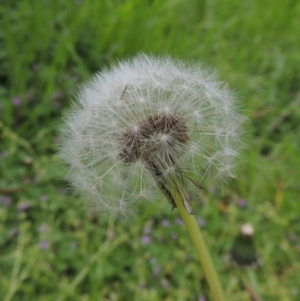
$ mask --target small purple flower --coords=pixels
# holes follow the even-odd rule
[[[153,272],[154,276],[159,277],[161,273],[161,266],[158,265],[153,268]]]
[[[78,247],[78,243],[76,241],[72,241],[74,242],[71,242],[71,245],[72,249],[76,249]]]
[[[10,231],[10,236],[17,236],[19,234],[19,230],[16,228],[12,228]]]
[[[76,75],[73,75],[73,80],[75,81],[79,81],[80,78],[78,74],[74,74]]]
[[[57,109],[61,107],[61,103],[58,101],[56,101],[54,105],[56,107],[54,108],[58,108]]]
[[[247,204],[246,200],[242,199],[239,199],[237,203],[240,208],[244,208],[248,205]]]
[[[146,245],[152,242],[152,238],[148,235],[144,235],[141,240],[142,244]]]
[[[175,240],[179,237],[178,236],[176,232],[172,232],[171,235],[170,235],[173,240]]]
[[[155,257],[151,257],[150,262],[152,265],[156,264],[157,263],[157,259]]]
[[[199,225],[201,228],[206,226],[207,224],[207,223],[204,219],[200,218],[197,219]]]
[[[34,92],[29,92],[26,94],[26,97],[28,100],[32,99],[34,94],[32,93]]]
[[[25,211],[31,207],[31,204],[28,202],[23,202],[18,205],[18,210],[21,211]]]
[[[58,190],[59,194],[65,195],[64,194],[66,193],[66,189],[62,188],[59,188]]]
[[[176,224],[182,226],[184,223],[181,218],[176,218]]]
[[[49,247],[49,241],[47,240],[43,240],[40,244],[40,249],[43,250],[47,250]]]
[[[46,202],[48,198],[48,196],[46,195],[42,195],[40,198],[41,203],[42,202]]]
[[[17,96],[12,99],[12,103],[16,106],[19,106],[21,103],[21,98]]]
[[[45,224],[44,224],[40,225],[40,227],[38,228],[38,232],[41,233],[45,232],[47,229],[47,225]]]
[[[6,151],[4,151],[0,153],[0,155],[2,158],[6,158],[8,156],[8,152]]]
[[[161,283],[163,287],[163,288],[168,289],[169,288],[169,284],[168,280],[164,278],[165,279],[162,279]]]
[[[290,241],[291,242],[295,243],[297,241],[297,237],[296,234],[292,233],[290,233],[288,237]]]
[[[151,227],[147,226],[145,226],[143,232],[145,234],[149,234],[151,231]]]
[[[53,93],[51,97],[52,97],[53,100],[57,100],[61,97],[61,93],[56,91],[56,92]]]
[[[2,204],[5,206],[9,206],[11,202],[11,198],[7,196],[3,196],[2,200]]]
[[[37,71],[40,69],[40,65],[36,63],[32,65],[32,70]]]
[[[170,225],[170,224],[169,220],[165,219],[164,220],[163,219],[161,223],[163,227],[169,227]]]
[[[202,296],[197,300],[200,301],[206,301],[205,297],[203,296]]]
[[[164,236],[160,236],[159,235],[158,240],[161,244],[164,244],[165,242],[165,237]]]

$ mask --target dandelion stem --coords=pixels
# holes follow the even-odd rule
[[[187,213],[187,211],[180,196],[177,194],[173,196],[181,217],[185,224],[192,241],[197,253],[204,271],[206,278],[215,301],[225,301],[223,290],[208,249],[207,248],[200,229],[198,225],[194,216]]]

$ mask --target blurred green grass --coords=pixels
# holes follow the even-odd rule
[[[42,1],[24,0],[15,2],[3,0],[0,7],[0,194],[0,295],[5,300],[113,300],[197,300],[202,296],[210,297],[204,277],[184,228],[178,224],[177,215],[168,208],[156,218],[145,218],[130,229],[123,229],[120,225],[104,224],[65,188],[66,184],[61,181],[62,172],[61,163],[55,152],[57,135],[61,122],[62,111],[68,107],[81,84],[95,72],[109,66],[114,61],[140,52],[170,55],[184,59],[194,60],[218,71],[221,78],[229,83],[230,87],[237,90],[250,121],[247,128],[249,148],[244,154],[237,180],[231,183],[224,196],[209,194],[202,196],[202,204],[193,203],[229,300],[252,300],[241,280],[240,271],[228,263],[226,257],[240,225],[245,222],[252,222],[256,231],[256,246],[264,264],[255,274],[262,300],[300,300],[299,279],[300,234],[299,169],[300,117],[300,37],[299,33],[300,5],[298,1],[249,1],[159,0],[97,1]],[[238,206],[240,198],[246,200],[247,207]]]

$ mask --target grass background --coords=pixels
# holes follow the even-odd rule
[[[243,164],[239,171],[237,180],[231,183],[223,197],[207,193],[200,201],[194,201],[193,205],[224,286],[229,301],[252,300],[242,280],[245,270],[232,266],[226,258],[241,223],[250,222],[254,226],[257,251],[265,264],[253,273],[251,282],[263,300],[300,300],[300,244],[299,193],[300,163],[299,154],[300,132],[300,37],[299,33],[300,1],[246,0],[172,0],[160,1],[48,0],[40,1],[28,0],[16,1],[2,0],[0,10],[0,211],[0,298],[5,301],[100,300],[166,300],[212,300],[201,268],[186,232],[177,219],[177,212],[167,209],[164,215],[145,219],[128,229],[111,223],[101,224],[98,217],[84,208],[77,199],[64,189],[60,161],[55,152],[57,137],[63,110],[69,107],[72,98],[82,83],[94,73],[118,59],[132,56],[139,52],[170,55],[184,59],[191,59],[218,70],[220,77],[239,93],[242,104],[250,120],[248,127],[249,148],[243,155]],[[246,207],[239,206],[240,198],[246,201]]]

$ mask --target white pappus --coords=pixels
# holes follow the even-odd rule
[[[104,216],[109,214],[117,218],[124,218],[129,221],[148,205],[158,206],[162,201],[163,194],[175,208],[172,195],[174,190],[180,195],[188,212],[192,214],[189,193],[194,185],[208,184],[218,186],[233,176],[233,169],[242,144],[241,140],[242,126],[245,118],[240,114],[235,95],[197,64],[189,64],[167,57],[162,58],[140,54],[134,58],[117,63],[110,69],[98,73],[80,91],[78,97],[66,118],[62,130],[60,150],[61,157],[65,160],[68,166],[68,179],[76,191],[88,197],[96,210]]]

